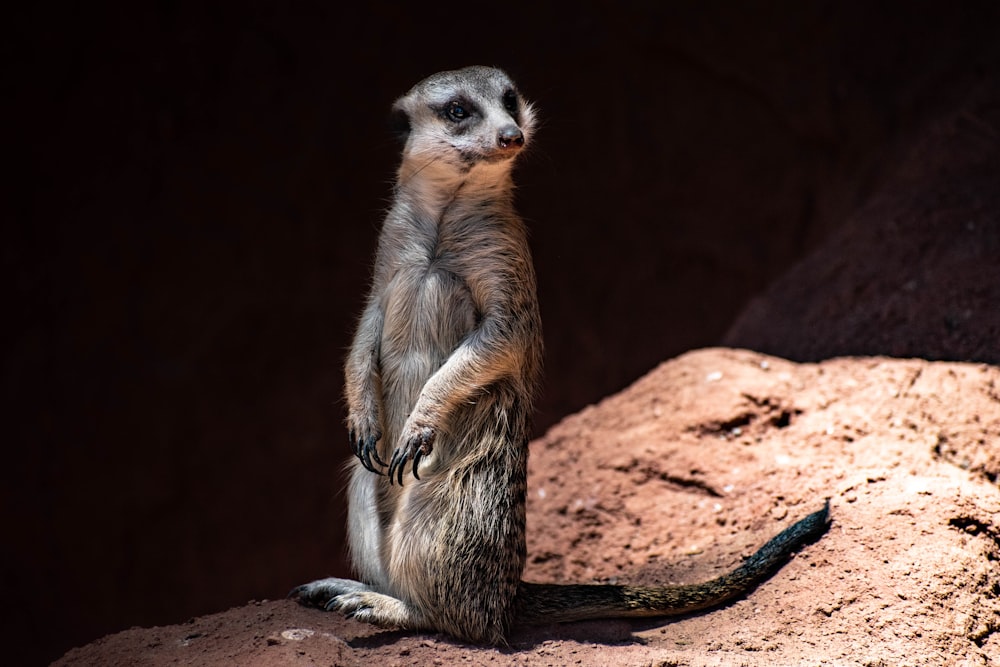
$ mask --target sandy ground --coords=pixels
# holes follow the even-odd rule
[[[382,630],[286,601],[262,601],[174,626],[127,630],[67,653],[56,665],[416,665],[439,664],[496,665],[1000,665],[1000,393],[1000,369],[988,365],[871,358],[840,358],[817,364],[797,364],[757,353],[721,348],[693,352],[665,363],[625,391],[564,420],[532,445],[529,486],[529,562],[525,577],[533,581],[669,583],[698,581],[730,568],[783,527],[830,499],[833,522],[828,535],[806,548],[747,597],[717,610],[671,621],[597,622],[517,629],[507,649],[472,647],[439,636]]]

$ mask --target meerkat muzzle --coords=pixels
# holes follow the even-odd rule
[[[518,149],[524,146],[524,136],[521,130],[515,126],[511,126],[503,128],[499,131],[497,140],[498,146],[502,149]]]

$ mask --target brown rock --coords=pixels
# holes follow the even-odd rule
[[[752,348],[799,360],[814,360],[846,354],[877,354],[945,360],[972,360],[1000,364],[1000,187],[1000,90],[992,84],[979,90],[951,113],[933,123],[915,143],[893,179],[814,252],[805,257],[761,295],[753,299],[722,339],[726,345]]]
[[[466,647],[441,636],[385,631],[284,601],[255,603],[172,627],[128,630],[70,652],[57,665],[255,664],[374,664],[564,665],[869,664],[991,664],[1000,653],[1000,490],[995,482],[1000,466],[1000,369],[987,365],[879,358],[835,359],[818,364],[798,364],[748,351],[708,348],[666,362],[623,392],[564,420],[533,444],[529,486],[529,563],[525,578],[538,581],[694,582],[731,568],[782,527],[831,498],[832,529],[745,598],[715,611],[669,621],[583,623],[518,630],[509,649]]]

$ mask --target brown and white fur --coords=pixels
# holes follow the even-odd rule
[[[807,541],[822,533],[828,521],[825,508],[787,529],[736,570],[704,585],[665,587],[530,584],[520,581],[525,562],[525,498],[530,416],[541,369],[542,341],[534,273],[524,225],[513,206],[512,166],[535,130],[535,113],[504,72],[483,66],[433,74],[393,104],[406,140],[392,202],[379,239],[370,293],[345,367],[349,434],[355,454],[349,489],[349,541],[352,560],[361,581],[327,578],[297,587],[291,597],[385,627],[439,631],[476,643],[504,644],[515,620],[567,621],[586,618],[671,615],[708,607],[746,592]]]

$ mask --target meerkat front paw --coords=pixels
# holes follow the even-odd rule
[[[378,441],[382,438],[382,433],[375,418],[359,419],[353,413],[348,417],[349,436],[352,448],[355,455],[366,469],[377,474],[382,472],[374,467],[373,462],[383,468],[387,465],[379,456],[377,446]]]
[[[412,459],[412,471],[415,478],[419,480],[418,468],[420,460],[425,456],[431,453],[436,436],[434,429],[428,426],[414,425],[404,429],[404,434],[400,444],[394,452],[389,464],[388,475],[391,484],[394,476],[396,476],[401,486],[403,482],[403,475],[406,462]]]

